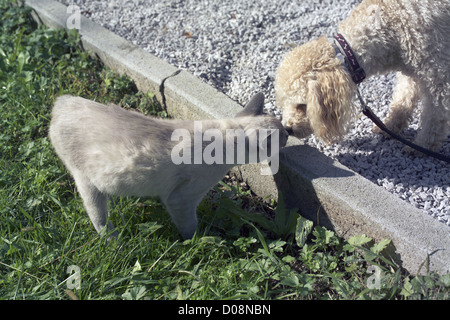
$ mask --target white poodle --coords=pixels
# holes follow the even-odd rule
[[[397,71],[397,80],[389,115],[385,122],[388,128],[397,133],[406,127],[414,115],[413,111],[421,99],[423,106],[421,117],[421,128],[414,143],[437,152],[448,136],[450,116],[450,0],[365,0],[351,12],[350,16],[339,24],[338,31],[346,40],[352,49],[357,60],[367,76]],[[356,112],[353,100],[356,90],[356,84],[348,68],[339,57],[338,46],[325,36],[295,48],[287,54],[278,68],[275,83],[276,100],[283,113],[283,125],[289,129],[300,139],[313,133],[327,143],[336,142],[346,133]]]

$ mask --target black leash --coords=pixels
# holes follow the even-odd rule
[[[448,163],[450,163],[450,157],[431,151],[415,144],[405,139],[388,129],[384,124],[373,112],[367,105],[363,99],[357,87],[357,94],[362,107],[362,113],[370,119],[382,130],[397,140],[414,149],[427,155]],[[366,75],[363,69],[359,64],[353,51],[348,43],[342,35],[337,34],[334,38],[339,45],[336,48],[343,56],[348,69],[353,79],[357,86],[360,83],[364,80]]]

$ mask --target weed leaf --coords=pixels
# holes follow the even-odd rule
[[[357,247],[362,246],[372,241],[372,238],[367,237],[367,236],[363,234],[361,235],[353,236],[348,239],[348,243],[353,246]]]
[[[297,219],[297,224],[295,234],[296,243],[300,248],[303,247],[306,242],[306,241],[312,230],[313,226],[313,222],[300,216]]]

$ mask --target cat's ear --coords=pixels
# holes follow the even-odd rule
[[[247,104],[242,111],[238,112],[235,117],[254,116],[263,115],[264,99],[265,99],[264,95],[261,91],[260,93],[255,94]]]

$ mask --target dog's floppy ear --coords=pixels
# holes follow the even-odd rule
[[[354,107],[352,102],[352,98],[355,91],[355,86],[349,74],[341,68],[337,68],[329,71],[318,71],[313,78],[308,81],[307,107],[306,112],[312,129],[315,135],[328,144],[338,141],[348,130],[349,124],[354,112]]]
[[[254,116],[263,115],[264,99],[265,99],[264,94],[261,92],[254,95],[244,108],[244,109],[236,114],[235,117]]]

